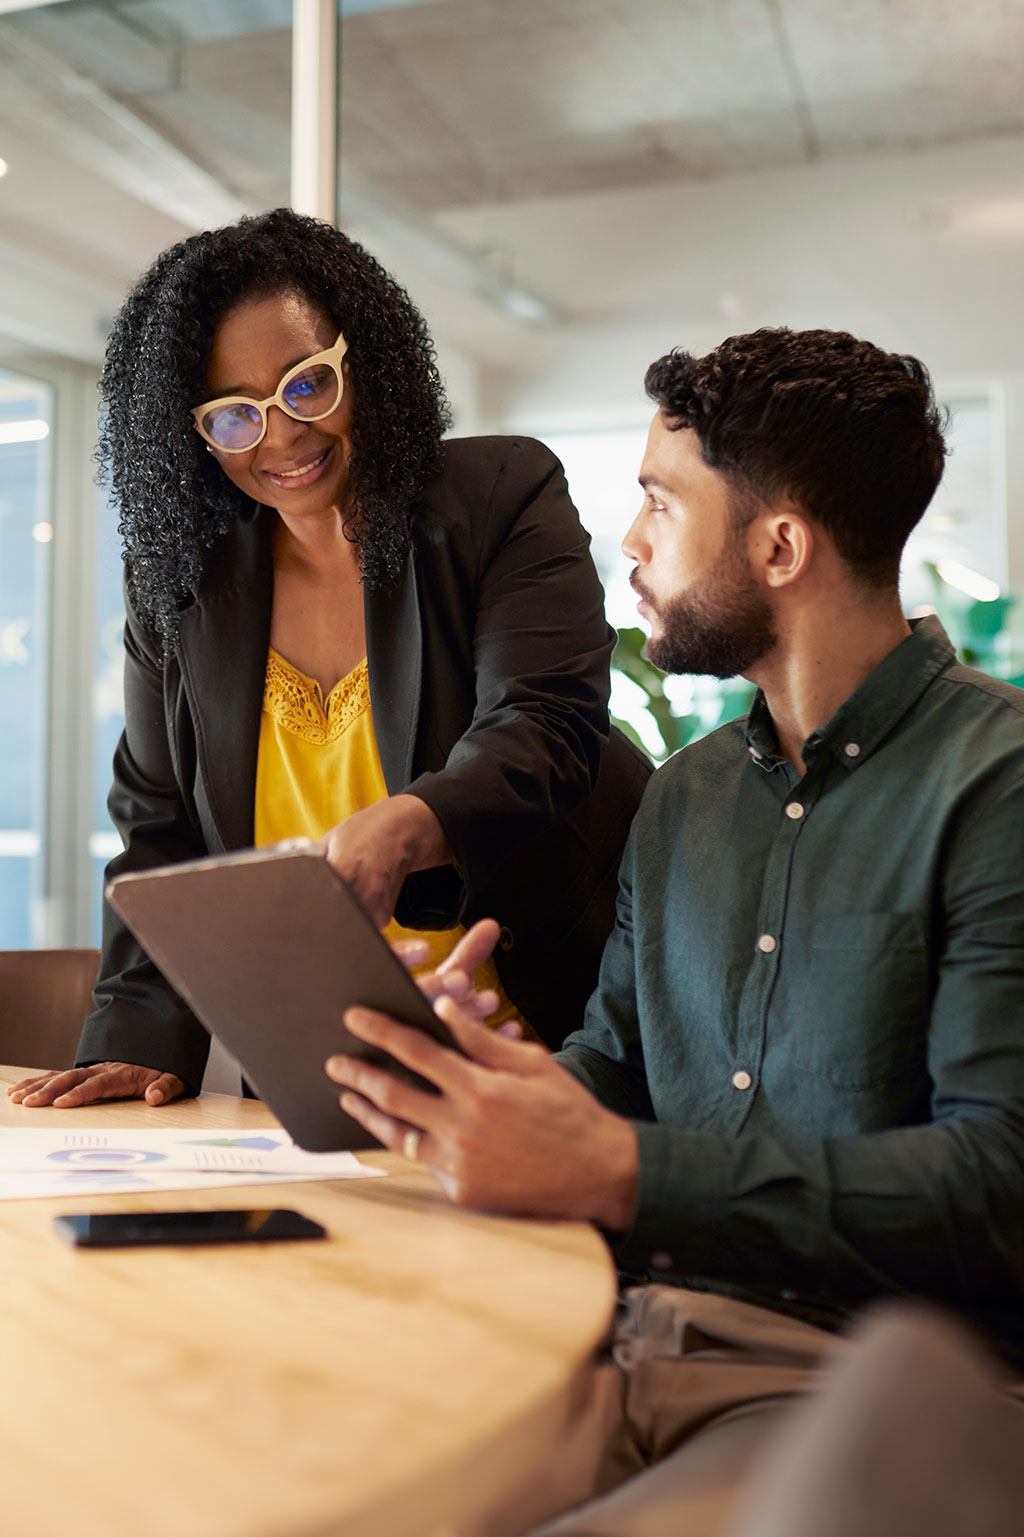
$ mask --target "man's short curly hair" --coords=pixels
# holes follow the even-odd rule
[[[729,338],[701,359],[678,348],[657,360],[647,371],[644,385],[670,427],[695,430],[706,464],[730,478],[740,508],[788,495],[825,529],[842,558],[864,583],[889,587],[897,581],[902,547],[932,498],[943,472],[945,412],[936,405],[927,369],[913,356],[887,353],[842,331],[765,329]]]
[[[109,341],[100,390],[107,409],[101,425],[99,457],[119,506],[130,597],[140,616],[171,640],[180,606],[198,586],[205,553],[249,503],[223,473],[196,433],[189,410],[201,401],[215,327],[227,312],[246,299],[293,291],[327,314],[346,339],[355,398],[347,532],[360,543],[364,582],[371,587],[386,586],[398,573],[407,550],[409,513],[416,496],[440,464],[442,431],[450,424],[446,401],[426,325],[406,293],[362,247],[329,224],[280,208],[224,228],[194,235],[162,253],[138,282],[120,310]]]

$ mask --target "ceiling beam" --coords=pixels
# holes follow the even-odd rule
[[[22,10],[39,8],[44,5],[63,3],[63,0],[0,0],[0,15]]]
[[[252,209],[140,116],[92,80],[58,58],[11,22],[0,21],[0,97],[5,115],[12,115],[49,149],[95,173],[138,200],[194,229],[233,222]]]
[[[2,113],[26,128],[54,153],[93,172],[132,197],[191,229],[213,228],[260,210],[226,186],[131,107],[11,22],[0,20],[0,98]],[[345,177],[343,218],[392,240],[441,281],[486,303],[505,317],[531,327],[551,327],[563,323],[564,315],[548,299],[500,272],[476,251],[447,235],[422,216],[351,186]]]

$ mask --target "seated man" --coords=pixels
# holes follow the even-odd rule
[[[702,360],[677,351],[651,366],[646,387],[658,406],[640,473],[645,500],[624,542],[654,662],[668,672],[747,676],[759,689],[752,712],[678,754],[651,779],[624,855],[617,920],[585,1018],[559,1055],[483,1032],[452,997],[436,1005],[467,1054],[462,1058],[379,1016],[355,1010],[350,1027],[435,1082],[435,1097],[344,1057],[329,1063],[346,1108],[391,1147],[425,1160],[454,1201],[491,1211],[591,1219],[608,1233],[621,1269],[648,1282],[628,1293],[611,1360],[598,1368],[579,1454],[579,1497],[615,1490],[551,1527],[561,1533],[718,1533],[728,1529],[742,1473],[789,1396],[812,1385],[823,1362],[850,1348],[834,1331],[872,1297],[917,1293],[961,1310],[1020,1368],[1024,1342],[1024,692],[962,667],[935,616],[907,624],[896,587],[902,546],[931,499],[944,466],[941,422],[924,367],[838,332],[766,330],[728,340]],[[1010,1421],[1024,1411],[1006,1395]]]

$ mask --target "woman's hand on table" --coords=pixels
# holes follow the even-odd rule
[[[133,1064],[118,1062],[103,1062],[89,1066],[48,1072],[27,1078],[8,1088],[7,1092],[12,1101],[30,1108],[54,1107],[71,1109],[109,1099],[143,1099],[152,1106],[158,1106],[180,1097],[184,1091],[184,1082],[176,1075]]]
[[[323,839],[325,857],[333,869],[349,883],[375,923],[382,929],[392,918],[402,884],[409,873],[449,863],[452,857],[443,829],[433,811],[415,795],[401,794],[362,810],[330,830]]]

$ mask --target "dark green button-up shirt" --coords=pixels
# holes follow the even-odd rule
[[[611,1108],[635,1120],[640,1152],[639,1206],[618,1255],[627,1270],[732,1294],[831,1325],[871,1296],[904,1292],[930,1295],[966,1310],[1010,1347],[1024,1347],[1024,864],[1024,692],[959,665],[938,621],[929,617],[882,663],[803,748],[804,778],[782,757],[761,695],[749,715],[679,753],[652,778],[624,854],[618,915],[583,1027],[569,1038],[560,1059]]]

